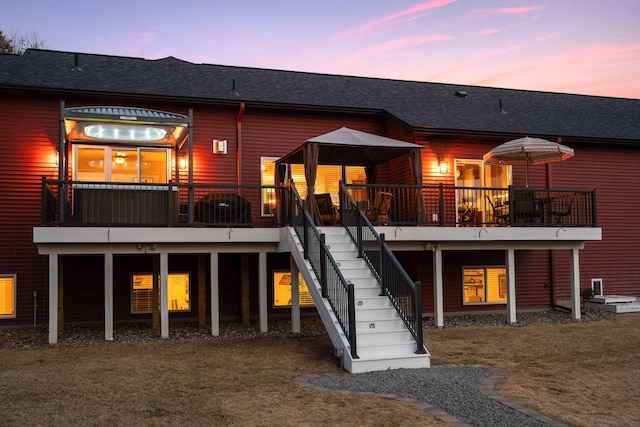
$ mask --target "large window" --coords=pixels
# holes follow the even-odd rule
[[[339,200],[339,183],[341,179],[348,184],[366,184],[366,179],[365,168],[358,166],[345,166],[343,175],[343,166],[325,165],[318,165],[317,169],[315,190],[316,194],[329,193],[334,203],[337,204]],[[306,180],[304,172],[304,165],[300,164],[291,164],[289,170],[287,178],[292,179],[301,197],[306,199],[307,191]],[[270,186],[274,185],[275,179],[275,161],[278,159],[274,157],[261,157],[260,161],[261,165],[261,185],[266,186]],[[263,216],[271,216],[275,215],[276,202],[274,189],[262,189],[261,211]]]
[[[190,287],[189,272],[183,273],[170,273],[168,276],[168,292],[167,299],[169,311],[190,311],[191,307],[190,302]],[[153,275],[149,273],[134,273],[132,276],[132,313],[150,313],[153,309]]]
[[[493,267],[481,266],[479,267],[463,267],[463,300],[464,304],[501,303],[505,303],[507,299],[506,267]]]
[[[74,165],[73,174],[74,180],[81,181],[108,182],[132,182],[155,183],[167,183],[170,169],[170,151],[166,149],[98,146],[74,145]]]
[[[487,222],[495,221],[494,213],[488,201],[489,199],[494,205],[508,202],[508,188],[511,183],[511,166],[505,165],[496,165],[485,163],[480,160],[460,160],[456,159],[455,163],[456,195],[456,203],[458,210],[458,223],[462,225],[477,225]]]
[[[16,318],[16,275],[0,275],[0,318]]]

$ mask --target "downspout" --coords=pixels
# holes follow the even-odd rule
[[[66,185],[63,181],[66,181],[68,176],[67,153],[65,149],[66,145],[66,134],[64,122],[65,101],[61,99],[59,102],[59,130],[58,153],[58,178],[59,182],[58,187],[58,222],[60,223],[65,221],[64,215],[65,197],[61,197],[67,194]]]
[[[242,188],[241,190],[242,182],[242,119],[244,115],[245,109],[245,103],[241,101],[240,106],[236,119],[237,145],[237,151],[236,155],[237,167],[237,184],[239,187],[239,194],[242,195]]]
[[[194,144],[193,137],[193,108],[189,108],[188,113],[189,117],[188,122],[187,148],[188,152],[188,219],[188,224],[193,224],[194,220],[194,199],[193,176],[193,148]],[[177,159],[177,166],[176,164],[177,175],[179,175],[179,159]]]

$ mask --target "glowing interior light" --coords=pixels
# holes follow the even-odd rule
[[[87,136],[95,139],[129,141],[158,141],[164,139],[167,133],[165,129],[156,127],[142,126],[136,126],[109,124],[101,124],[99,125],[91,125],[84,127],[84,132]]]

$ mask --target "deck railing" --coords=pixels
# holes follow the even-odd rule
[[[276,224],[277,193],[283,189],[279,186],[204,184],[176,184],[171,182],[163,184],[143,183],[114,183],[49,180],[42,178],[42,224],[48,225],[127,226],[176,226],[229,227],[268,227]]]
[[[362,204],[355,201],[351,194],[342,183],[340,189],[341,221],[358,250],[358,255],[366,262],[380,286],[380,295],[387,296],[412,335],[416,342],[416,353],[423,355],[426,351],[423,342],[421,282],[413,282],[385,242],[385,235],[377,232],[362,208]]]
[[[289,190],[290,200],[292,201],[290,215],[291,223],[303,247],[304,258],[308,260],[321,286],[322,296],[328,302],[350,345],[350,354],[354,359],[358,359],[357,350],[355,306],[355,295],[354,286],[351,282],[347,282],[325,244],[325,235],[321,233],[315,225],[309,213],[306,202],[301,199],[294,185],[290,185]]]
[[[576,190],[525,188],[461,187],[443,184],[430,186],[400,185],[351,184],[346,186],[347,190],[369,215],[371,222],[375,224],[430,226],[530,226],[547,227],[560,225],[566,227],[596,227],[596,190]],[[376,204],[376,200],[383,200],[378,195],[383,195],[390,201],[383,215],[379,215],[380,206]]]
[[[42,178],[42,225],[137,226],[269,227],[288,225],[289,197],[283,186],[164,183],[114,183],[53,180]],[[476,226],[597,227],[595,190],[569,190],[525,188],[460,187],[448,185],[436,185],[430,186],[354,184],[345,186],[356,202],[361,202],[363,209],[373,224],[455,227],[460,226]]]

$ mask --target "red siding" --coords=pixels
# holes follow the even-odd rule
[[[41,176],[53,177],[57,171],[55,156],[58,137],[58,104],[56,100],[27,99],[4,96],[0,99],[0,115],[3,119],[3,124],[0,128],[0,158],[3,162],[0,171],[0,198],[2,205],[0,212],[0,274],[17,274],[17,303],[15,320],[3,319],[2,324],[21,323],[33,323],[34,307],[33,291],[36,291],[40,309],[37,316],[40,322],[46,306],[46,295],[47,283],[45,279],[46,263],[44,258],[37,255],[37,248],[32,242],[32,228],[40,223]]]
[[[640,229],[637,225],[637,212],[640,212],[640,199],[637,195],[640,184],[640,175],[636,173],[639,158],[637,148],[601,145],[575,145],[575,158],[562,163],[550,165],[552,186],[556,188],[595,188],[597,193],[597,213],[598,225],[603,229],[603,241],[587,242],[584,249],[580,251],[580,270],[581,288],[591,288],[591,278],[603,278],[604,293],[636,296],[640,296],[640,264],[638,260],[640,256]],[[554,251],[554,282],[556,286],[556,298],[567,299],[570,293],[569,251]]]

